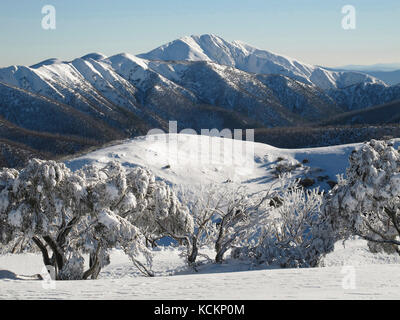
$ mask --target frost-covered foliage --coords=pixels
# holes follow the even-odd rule
[[[400,198],[400,156],[399,151],[394,149],[390,142],[372,140],[364,145],[358,150],[354,150],[349,159],[350,166],[347,170],[345,179],[341,179],[336,187],[330,192],[324,209],[326,213],[332,216],[334,227],[339,233],[341,237],[346,238],[353,234],[360,236],[369,241],[369,247],[374,252],[383,250],[389,253],[400,252],[399,248],[400,242]]]
[[[173,236],[180,237],[193,230],[193,220],[186,207],[182,205],[173,191],[163,181],[155,181],[155,177],[147,170],[142,168],[138,168],[130,171],[128,179],[132,183],[130,187],[133,197],[130,199],[137,202],[137,209],[131,211],[126,215],[127,219],[135,225],[145,234],[147,239],[151,241],[167,236]]]
[[[215,249],[215,262],[221,263],[226,252],[235,246],[239,246],[247,239],[253,236],[257,231],[258,226],[265,220],[268,213],[262,209],[264,202],[269,198],[263,193],[251,195],[245,187],[238,187],[215,185],[209,185],[200,187],[194,191],[184,190],[180,192],[180,196],[187,205],[194,221],[194,229],[183,238],[188,247],[186,257],[189,265],[194,265],[200,248],[204,246],[213,246]]]
[[[1,228],[8,229],[8,232],[2,232],[2,238],[3,242],[7,242],[12,239],[17,235],[23,235],[27,237],[32,237],[35,233],[40,235],[51,233],[55,230],[54,223],[62,223],[63,217],[65,218],[73,207],[73,200],[68,201],[69,193],[61,192],[71,186],[70,171],[63,165],[52,161],[46,162],[42,162],[38,160],[32,160],[26,168],[20,171],[12,169],[3,169],[0,175],[1,182],[0,205]]]
[[[335,238],[329,218],[323,215],[320,210],[324,196],[319,193],[318,189],[306,190],[300,186],[297,180],[292,179],[290,175],[280,176],[278,187],[274,186],[263,192],[252,194],[244,187],[237,188],[233,187],[209,186],[201,188],[195,192],[192,202],[187,205],[194,219],[195,225],[194,232],[187,236],[188,251],[186,256],[190,266],[194,264],[200,248],[204,246],[215,246],[215,262],[219,263],[223,261],[225,253],[232,249],[230,257],[237,259],[250,260],[255,263],[284,267],[312,267],[317,266],[321,258],[327,253],[332,251]]]
[[[98,208],[98,219],[103,228],[90,229],[102,234],[100,238],[98,235],[91,235],[91,243],[97,240],[110,243],[112,248],[118,243],[131,258],[143,252],[150,264],[150,257],[147,250],[139,250],[126,240],[132,237],[138,240],[144,240],[140,248],[146,245],[147,240],[153,241],[168,235],[185,233],[193,228],[193,223],[186,208],[182,206],[173,192],[164,182],[156,180],[153,174],[145,168],[136,168],[128,172],[117,162],[112,162],[100,170],[93,166],[84,167],[79,173],[91,186],[90,193],[94,203]],[[86,225],[79,228],[84,229],[91,225],[92,221],[86,221]],[[115,231],[121,235],[122,231],[122,237],[115,239]],[[107,253],[101,252],[101,256],[109,259]],[[111,231],[111,236],[107,236],[106,230]],[[107,244],[100,246],[107,248]],[[92,255],[95,248],[91,248]],[[97,263],[103,264],[101,260]]]
[[[218,229],[218,223],[220,220],[220,213],[226,206],[226,190],[222,189],[220,185],[210,184],[212,185],[200,185],[193,189],[189,189],[181,186],[178,190],[177,193],[182,202],[184,202],[187,206],[194,223],[194,227],[191,232],[180,238],[180,240],[184,240],[188,250],[184,255],[189,265],[194,266],[201,247],[207,247],[215,245]]]
[[[180,204],[175,195],[164,182],[156,182],[154,176],[147,169],[137,168],[127,172],[118,162],[110,162],[103,168],[87,166],[75,172],[70,171],[64,164],[53,161],[44,161],[33,159],[23,170],[3,169],[0,173],[0,226],[1,242],[8,251],[15,251],[18,246],[21,250],[27,242],[19,239],[29,239],[28,244],[35,244],[41,251],[45,265],[55,267],[57,279],[79,279],[96,278],[102,268],[109,263],[109,251],[114,248],[122,248],[137,266],[146,271],[146,267],[136,259],[139,255],[144,255],[148,264],[151,264],[151,255],[145,244],[146,236],[161,236],[171,232],[177,233],[190,231],[193,227],[193,223],[184,207]],[[84,254],[90,255],[89,269],[84,271]],[[49,256],[49,248],[53,256]]]
[[[223,209],[217,209],[219,221],[217,227],[215,246],[216,255],[215,260],[217,263],[221,263],[225,254],[228,250],[238,246],[242,246],[248,239],[252,239],[258,232],[259,226],[265,224],[270,213],[266,209],[270,194],[269,192],[252,195],[245,188],[241,187],[236,189],[227,189],[222,196],[224,203]]]
[[[321,258],[327,253],[333,250],[335,236],[331,227],[329,217],[323,215],[320,210],[323,200],[323,196],[319,193],[318,189],[310,190],[306,190],[299,186],[297,181],[292,181],[287,184],[287,179],[280,178],[281,185],[270,202],[268,207],[264,208],[268,213],[268,219],[263,222],[260,226],[259,234],[255,237],[249,239],[247,245],[236,248],[232,251],[232,258],[254,261],[253,262],[259,264],[265,264],[269,266],[293,268],[298,267],[313,267],[317,266]]]

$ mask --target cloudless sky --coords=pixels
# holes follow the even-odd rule
[[[330,66],[337,66],[351,64],[367,64],[400,62],[400,0],[216,0],[141,0],[0,0],[0,67],[16,64],[30,65],[49,58],[59,58],[67,61],[94,51],[109,55],[125,52],[136,54],[146,52],[168,42],[186,35],[212,33],[222,37],[228,41],[241,40],[256,47],[289,56],[308,63]],[[351,4],[356,8],[357,25],[355,30],[345,30],[341,28],[342,6]],[[56,6],[56,30],[45,30],[41,28],[42,7],[48,4]]]

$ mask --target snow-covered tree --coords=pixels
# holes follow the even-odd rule
[[[360,148],[352,153],[349,158],[349,167],[346,173],[346,178],[339,179],[339,183],[328,195],[324,210],[332,217],[333,225],[341,237],[346,238],[354,234],[367,240],[371,251],[384,251],[390,253],[396,252],[400,254],[400,157],[399,151],[394,148],[391,142],[371,140]]]
[[[187,246],[187,251],[185,257],[190,266],[195,266],[197,257],[200,255],[199,250],[202,247],[208,247],[214,245],[215,243],[217,231],[217,222],[219,218],[219,210],[223,209],[225,205],[224,192],[220,185],[211,184],[209,185],[202,185],[189,188],[182,186],[178,188],[177,193],[180,199],[188,208],[189,212],[193,219],[194,227],[192,231],[180,238]]]
[[[219,220],[217,227],[215,246],[216,255],[215,260],[217,263],[221,263],[225,254],[228,250],[241,245],[254,237],[258,232],[259,226],[265,223],[269,216],[269,212],[266,208],[271,197],[269,191],[251,195],[249,191],[245,187],[241,187],[234,189],[229,189],[222,195],[225,202],[222,209],[217,209]]]
[[[128,220],[130,212],[143,211],[147,209],[147,194],[140,194],[132,187],[135,183],[136,176],[131,172],[127,173],[125,169],[117,162],[110,162],[102,168],[98,168],[94,165],[86,166],[74,174],[82,181],[85,191],[80,203],[79,211],[84,212],[77,223],[71,238],[76,239],[72,253],[76,255],[76,249],[90,255],[89,268],[82,276],[85,280],[89,276],[96,279],[102,267],[110,262],[109,253],[112,248],[122,248],[137,266],[141,266],[140,270],[152,274],[135,258],[142,253],[149,264],[151,264],[151,256],[145,244],[145,237],[138,227]],[[133,169],[134,173],[140,169]],[[147,173],[151,178],[151,172]]]
[[[154,175],[148,170],[141,168],[136,168],[129,173],[128,178],[132,192],[137,203],[137,209],[127,211],[124,215],[129,221],[141,230],[148,240],[152,242],[163,237],[168,236],[179,238],[184,236],[188,233],[191,233],[193,229],[193,220],[186,206],[183,206],[172,189],[162,181],[156,181]]]
[[[1,176],[0,212],[1,218],[2,242],[7,243],[18,238],[27,238],[32,240],[42,252],[45,265],[53,266],[60,271],[64,268],[66,260],[62,252],[67,235],[71,230],[70,226],[78,217],[72,217],[71,213],[74,208],[74,197],[65,191],[73,186],[75,181],[71,181],[71,172],[63,164],[59,164],[53,161],[46,162],[37,160],[31,160],[27,167],[19,172],[11,169],[3,169]],[[53,252],[53,257],[49,256],[46,246],[50,247]]]
[[[263,193],[252,195],[244,186],[236,187],[225,185],[224,186],[211,184],[196,187],[195,189],[182,187],[177,192],[182,202],[186,204],[194,221],[194,227],[192,232],[188,233],[181,238],[187,246],[187,251],[185,256],[190,266],[195,266],[196,259],[200,255],[199,250],[202,247],[209,247],[213,246],[215,250],[215,262],[222,263],[225,254],[228,250],[241,243],[253,234],[265,217],[266,212],[261,209],[263,202],[269,198]]]
[[[275,192],[273,197],[269,203],[269,207],[265,208],[269,213],[268,217],[260,227],[260,231],[257,237],[250,238],[250,241],[244,246],[236,248],[232,251],[232,257],[238,259],[250,260],[258,264],[265,264],[269,266],[286,267],[313,267],[317,266],[321,258],[327,253],[333,250],[335,237],[330,224],[330,218],[322,214],[320,209],[322,204],[323,196],[319,193],[318,189],[306,190],[298,185],[298,181],[294,180],[290,181],[286,178],[280,177],[281,186]]]
[[[1,241],[11,252],[15,247],[15,243],[21,243],[18,238],[29,239],[30,244],[34,243],[41,251],[45,265],[54,267],[57,279],[79,279],[96,278],[102,267],[109,263],[109,253],[112,248],[121,248],[142,271],[149,273],[144,265],[137,258],[140,254],[146,257],[147,263],[151,263],[151,255],[145,244],[145,234],[161,234],[159,224],[164,223],[162,228],[174,232],[179,232],[183,229],[192,227],[187,211],[180,204],[171,190],[162,182],[156,182],[154,176],[145,169],[137,168],[127,172],[118,162],[111,162],[101,169],[91,165],[72,173],[64,164],[53,161],[43,161],[33,159],[23,170],[3,169],[0,174],[0,227]],[[84,271],[84,254],[89,254],[89,269]],[[49,256],[49,248],[53,253]]]

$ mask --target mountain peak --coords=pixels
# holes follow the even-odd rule
[[[182,40],[190,38],[195,40],[202,39],[216,39],[223,40],[223,38],[215,34],[211,33],[210,34],[192,35],[188,36],[184,36],[178,39],[178,40]]]
[[[94,53],[90,53],[85,55],[80,58],[84,60],[92,59],[97,61],[106,59],[107,57],[107,56],[101,53],[95,52]]]
[[[59,64],[63,64],[70,63],[67,61],[63,61],[57,58],[50,58],[33,65],[29,68],[36,69],[37,69],[44,66],[50,66]],[[104,54],[95,52],[94,53],[90,53],[83,56],[79,59],[85,60],[89,60],[90,59],[98,61],[108,58]]]
[[[231,66],[246,72],[261,74],[278,74],[286,76],[309,85],[314,85],[323,89],[332,89],[344,87],[363,82],[374,83],[380,81],[373,77],[368,75],[355,72],[337,72],[321,67],[304,63],[288,57],[265,50],[259,49],[239,40],[229,42],[214,34],[204,34],[199,36],[195,35],[187,36],[181,38],[163,45],[147,53],[137,55],[140,57],[149,60],[162,60],[166,61],[175,60],[198,61],[208,61],[223,65]]]
[[[31,66],[30,67],[30,68],[37,69],[43,66],[47,66],[49,65],[65,63],[65,62],[57,58],[49,58],[51,59],[47,59]]]

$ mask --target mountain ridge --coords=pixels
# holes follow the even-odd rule
[[[191,128],[197,131],[201,129],[231,129],[309,126],[343,113],[389,102],[400,98],[400,86],[389,86],[371,76],[348,72],[336,73],[319,67],[301,63],[296,60],[253,47],[240,41],[228,42],[214,35],[204,35],[176,40],[152,51],[158,55],[161,49],[168,52],[173,60],[146,59],[141,55],[136,56],[126,52],[110,56],[94,52],[72,60],[48,59],[31,66],[12,66],[0,69],[0,118],[25,130],[32,130],[46,135],[46,139],[57,140],[57,135],[71,141],[71,135],[91,143],[73,142],[67,150],[74,150],[80,147],[100,145],[106,142],[146,134],[149,129],[155,128],[168,129],[169,120],[178,121],[178,129]],[[34,134],[31,140],[24,140],[29,148],[35,146],[41,152],[46,150],[42,136]],[[21,142],[21,131],[9,130],[6,135],[9,141]],[[171,43],[181,47],[179,55],[175,56],[170,52]],[[63,153],[64,143],[54,143],[54,153]],[[329,82],[327,86],[316,86],[315,81]],[[252,67],[254,72],[243,70]]]
[[[183,37],[163,45],[146,53],[137,55],[139,57],[151,60],[167,60],[212,61],[220,64],[232,66],[244,71],[253,73],[280,74],[285,75],[308,84],[313,84],[323,89],[342,88],[360,82],[383,83],[383,82],[371,76],[356,72],[336,71],[331,71],[325,68],[301,62],[287,56],[276,54],[266,50],[262,50],[237,40],[229,42],[213,34],[207,34],[199,36],[195,35]]]

